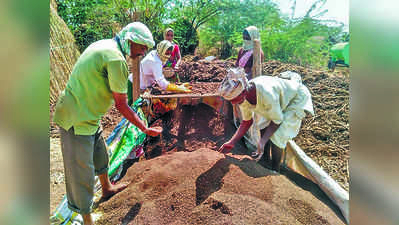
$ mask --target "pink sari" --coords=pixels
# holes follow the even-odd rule
[[[243,68],[244,68],[246,64],[251,56],[253,52],[253,49],[251,49],[251,50],[247,52],[240,58],[239,62],[239,66]]]

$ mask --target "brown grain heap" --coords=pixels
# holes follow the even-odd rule
[[[310,193],[300,188],[281,175],[273,175],[246,155],[235,155],[227,156],[206,148],[200,148],[193,152],[177,152],[152,159],[133,164],[121,182],[129,183],[127,188],[107,201],[100,203],[97,209],[103,216],[95,223],[100,225],[111,224],[213,224],[268,224],[281,225],[285,224],[328,225],[344,224],[333,211]]]
[[[232,67],[233,63],[229,61],[217,60],[207,61],[203,59],[198,60],[190,61],[183,61],[180,66],[176,71],[180,77],[183,82],[195,81],[206,82],[221,82],[227,73],[227,68]]]

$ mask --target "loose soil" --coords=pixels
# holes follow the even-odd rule
[[[170,152],[183,151],[194,151],[200,148],[208,148],[216,151],[222,144],[229,140],[234,133],[236,129],[230,120],[218,113],[211,107],[205,104],[199,104],[194,106],[181,106],[175,110],[169,112],[152,124],[152,126],[163,126],[163,134],[159,137],[150,137],[147,139],[145,151],[148,159]],[[234,150],[243,149],[243,143],[239,142]]]
[[[60,138],[50,138],[50,194],[50,214],[53,212],[61,201],[65,193],[66,193],[65,188],[64,171],[62,155],[61,150]]]
[[[107,201],[100,203],[96,210],[104,214],[96,223],[101,225],[110,224],[247,224],[304,224],[308,225],[333,224],[343,224],[334,212],[311,194],[295,185],[282,175],[274,175],[245,155],[225,155],[206,148],[200,148],[193,152],[176,152],[133,164],[121,181],[129,184],[127,188]]]

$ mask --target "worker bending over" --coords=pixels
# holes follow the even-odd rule
[[[127,184],[111,184],[108,175],[108,154],[106,145],[103,139],[100,123],[101,118],[110,108],[113,103],[122,115],[146,134],[152,136],[158,136],[162,131],[161,127],[149,128],[128,105],[126,100],[128,72],[126,57],[136,58],[143,55],[148,48],[152,48],[155,43],[149,29],[143,24],[139,22],[134,22],[123,28],[114,39],[106,39],[92,43],[81,55],[77,61],[70,76],[65,89],[60,96],[55,108],[54,121],[60,128],[63,159],[65,172],[65,179],[68,207],[73,211],[81,214],[85,225],[94,224],[91,215],[94,191],[95,175],[98,175],[102,189],[102,198],[107,199],[126,188]]]
[[[260,76],[248,81],[242,68],[239,69],[235,68],[229,70],[228,74],[219,87],[219,92],[221,96],[228,100],[233,104],[238,104],[242,112],[243,120],[238,129],[231,139],[219,148],[219,152],[227,153],[231,151],[235,144],[241,139],[251,126],[256,126],[260,131],[261,136],[257,146],[258,161],[269,169],[279,171],[280,167],[281,157],[288,141],[295,137],[299,132],[302,120],[305,116],[305,110],[313,115],[313,107],[309,90],[301,83],[300,75],[295,73],[290,72],[284,76],[286,79],[269,76]],[[254,122],[252,116],[257,113],[261,119]]]

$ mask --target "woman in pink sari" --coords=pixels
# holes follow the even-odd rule
[[[252,79],[253,54],[253,48],[254,46],[253,41],[256,39],[260,40],[260,35],[258,29],[254,26],[250,26],[246,28],[245,28],[243,32],[243,47],[239,50],[236,63],[235,64],[236,67],[240,67],[244,68],[248,80]],[[263,62],[264,58],[264,54],[261,48],[261,62]]]
[[[171,67],[177,70],[181,61],[181,56],[179,47],[173,40],[174,36],[174,32],[172,28],[167,28],[164,33],[164,39],[170,41],[174,46],[173,50],[169,59],[164,66],[165,67]]]

